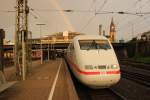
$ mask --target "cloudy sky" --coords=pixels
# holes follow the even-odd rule
[[[98,25],[101,24],[103,25],[103,30],[105,30],[107,35],[109,31],[109,27],[112,17],[113,17],[117,30],[117,39],[123,39],[128,40],[132,37],[143,32],[148,31],[150,30],[150,14],[144,14],[143,16],[137,15],[134,14],[139,13],[150,12],[150,0],[28,0],[29,8],[33,10],[30,11],[29,20],[29,28],[32,32],[33,33],[33,37],[39,37],[40,35],[39,28],[40,27],[35,24],[42,23],[47,24],[44,26],[42,26],[42,36],[52,34],[57,32],[61,32],[69,30],[72,31],[80,32],[88,34],[98,34]],[[5,29],[6,33],[6,39],[14,40],[15,24],[15,12],[7,12],[10,11],[14,11],[15,9],[16,4],[16,0],[0,0],[0,28],[1,28]],[[105,12],[113,12],[115,13],[99,14],[94,14],[97,13],[102,13]],[[122,11],[129,14],[119,14],[115,12],[120,12]],[[63,10],[72,10],[72,12],[63,12]]]

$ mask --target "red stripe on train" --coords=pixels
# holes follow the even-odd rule
[[[120,74],[120,70],[116,70],[118,71],[107,71],[106,74]]]
[[[73,60],[72,62],[67,56],[67,58],[69,62],[79,73],[87,75],[91,75],[104,74],[120,74],[120,70],[114,71],[107,71],[106,73],[104,72],[94,71],[96,72],[89,72],[80,70],[78,66],[74,63],[73,64]]]

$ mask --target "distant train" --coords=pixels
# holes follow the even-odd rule
[[[107,38],[103,36],[93,35],[79,35],[75,37],[72,42],[69,46],[66,53],[66,58],[71,70],[75,76],[80,82],[89,87],[94,88],[106,88],[111,86],[115,84],[119,81],[121,76],[120,73],[120,69],[118,61],[115,53],[113,48],[111,44]]]

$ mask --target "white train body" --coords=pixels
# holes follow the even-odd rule
[[[102,36],[94,35],[79,35],[74,38],[72,42],[69,46],[67,50],[67,54],[66,55],[67,61],[69,64],[70,68],[77,79],[84,84],[90,87],[95,88],[103,88],[111,86],[117,83],[120,79],[120,69],[118,61],[116,55],[112,46],[108,39]]]

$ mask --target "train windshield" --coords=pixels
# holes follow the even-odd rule
[[[106,49],[111,49],[111,47],[108,41],[106,40],[79,40],[80,49],[83,50],[92,50],[99,49],[103,49],[108,50]]]

